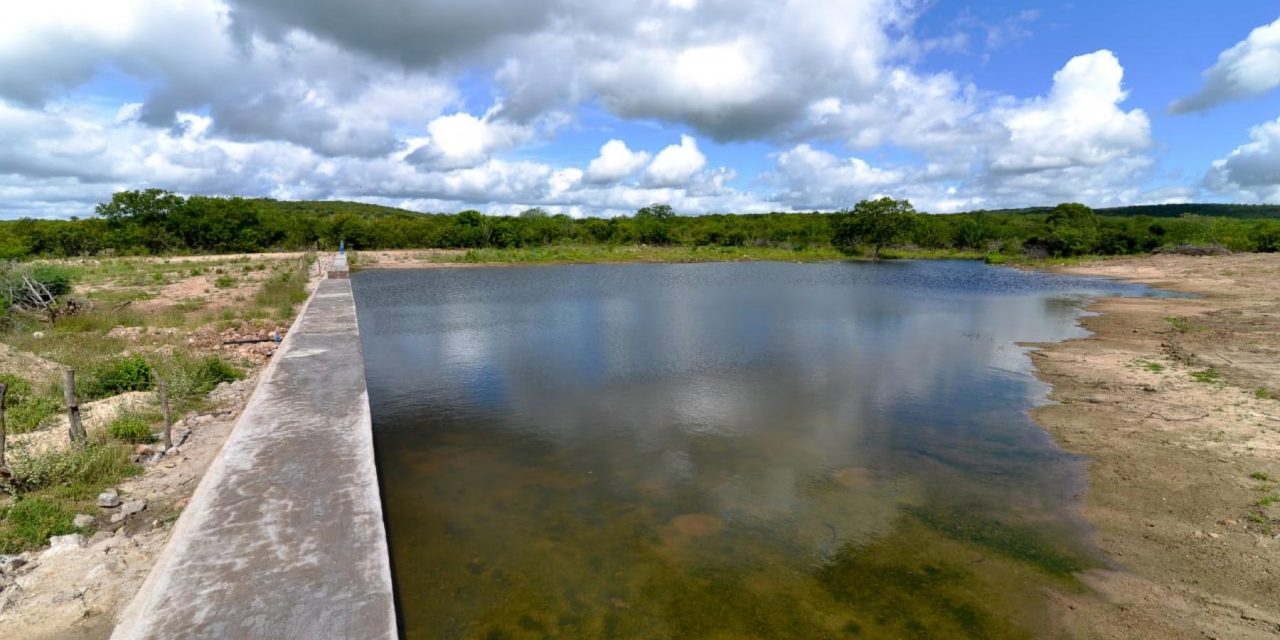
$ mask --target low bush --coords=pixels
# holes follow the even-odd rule
[[[236,285],[236,281],[234,277],[227,275],[221,275],[215,279],[213,283],[215,287],[224,289],[233,287]]]
[[[141,355],[133,355],[116,358],[103,363],[94,369],[91,378],[84,391],[85,396],[91,399],[103,398],[131,391],[143,391],[151,389],[153,384],[151,367]]]

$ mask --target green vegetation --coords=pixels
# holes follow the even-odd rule
[[[1217,370],[1213,368],[1192,372],[1189,374],[1194,381],[1205,383],[1215,383],[1221,381],[1221,373]]]
[[[8,459],[11,478],[0,488],[17,496],[12,506],[0,510],[0,553],[13,553],[45,544],[50,536],[76,532],[71,520],[76,512],[94,509],[93,500],[102,487],[117,484],[121,479],[138,473],[139,469],[131,460],[131,446],[95,439],[83,446],[29,455],[19,449]]]
[[[7,373],[0,373],[0,383],[7,384],[7,393],[5,399],[5,430],[10,433],[25,433],[36,429],[44,420],[58,412],[61,407],[61,401],[57,394],[58,390],[51,387],[44,393],[35,393],[28,381],[15,375]]]
[[[303,268],[283,271],[264,281],[255,296],[253,303],[254,307],[250,313],[251,317],[271,317],[281,322],[292,317],[294,306],[307,300],[307,270],[305,266]]]
[[[1159,363],[1145,360],[1135,360],[1134,364],[1152,373],[1160,373],[1165,370],[1165,366]]]
[[[1256,471],[1250,474],[1250,478],[1259,481],[1267,482],[1271,481],[1271,476],[1267,472],[1263,471]]]
[[[1268,389],[1264,387],[1260,387],[1255,390],[1254,394],[1256,398],[1265,400],[1274,398],[1274,394]]]
[[[151,389],[153,383],[151,367],[145,358],[139,355],[133,355],[114,358],[101,363],[93,370],[88,383],[83,386],[83,395],[89,399],[98,399],[133,391],[145,391]]]
[[[130,443],[145,443],[152,442],[154,438],[151,427],[152,421],[150,417],[136,412],[124,412],[111,421],[106,430],[112,439]]]
[[[0,509],[0,553],[15,553],[45,544],[50,536],[74,533],[76,529],[72,522],[74,514],[59,501],[38,497],[27,497],[16,501],[11,507]]]
[[[229,275],[221,275],[214,280],[214,286],[218,288],[230,288],[235,286],[237,282],[235,278]]]
[[[1196,327],[1187,317],[1166,317],[1165,321],[1171,326],[1173,330],[1179,333],[1189,333],[1195,331]]]
[[[119,255],[240,252],[320,246],[334,249],[341,239],[352,249],[452,248],[457,249],[517,249],[556,246],[615,246],[748,247],[803,251],[813,247],[857,252],[865,247],[873,254],[893,245],[923,251],[964,252],[996,262],[1012,257],[1066,257],[1085,254],[1120,255],[1180,247],[1217,247],[1233,251],[1280,251],[1280,218],[1274,208],[1227,205],[1180,205],[1093,211],[1077,203],[1048,208],[941,215],[917,214],[908,202],[885,199],[857,203],[850,210],[832,213],[715,214],[684,217],[663,203],[644,207],[631,217],[575,219],[534,208],[514,217],[485,215],[474,210],[453,214],[424,214],[373,205],[339,202],[279,202],[274,200],[194,196],[186,198],[154,189],[116,193],[112,200],[99,206],[95,217],[66,220],[22,220],[0,223],[0,260],[40,256]]]

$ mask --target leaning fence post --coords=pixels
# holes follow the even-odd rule
[[[6,444],[6,438],[5,411],[4,407],[7,391],[7,383],[0,383],[0,469],[4,469],[6,466],[5,452]]]
[[[81,421],[80,408],[76,399],[74,370],[67,367],[64,371],[64,395],[68,411],[69,423],[69,433],[72,443],[85,443],[88,438]]]
[[[158,380],[158,387],[162,409],[163,421],[163,439],[164,451],[168,452],[172,447],[171,420],[168,389],[165,380]]]

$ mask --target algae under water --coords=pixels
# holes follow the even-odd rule
[[[1113,282],[1017,271],[969,262],[553,266],[360,272],[354,278],[378,459],[401,615],[409,638],[692,638],[1031,637],[1044,631],[1042,585],[1073,590],[1072,572],[1097,564],[1072,499],[1084,487],[1080,461],[1060,450],[1026,415],[1048,390],[1031,375],[1029,359],[1016,342],[1059,340],[1082,335],[1075,321],[1087,295],[1150,295],[1150,289]]]

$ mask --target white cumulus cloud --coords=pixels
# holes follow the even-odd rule
[[[1260,96],[1280,86],[1280,18],[1274,22],[1254,29],[1247,38],[1220,54],[1216,64],[1203,73],[1204,83],[1201,89],[1194,94],[1174,102],[1170,108],[1173,113],[1188,113],[1206,111],[1226,102]]]
[[[657,154],[646,170],[646,178],[651,185],[663,187],[673,187],[685,185],[706,166],[706,159],[699,149],[693,137],[682,134],[679,145],[670,145]]]
[[[587,181],[594,183],[604,183],[615,182],[629,176],[641,168],[648,162],[650,157],[647,152],[630,150],[623,140],[613,139],[607,142],[601,147],[599,156],[592,160],[588,165],[585,176]]]

